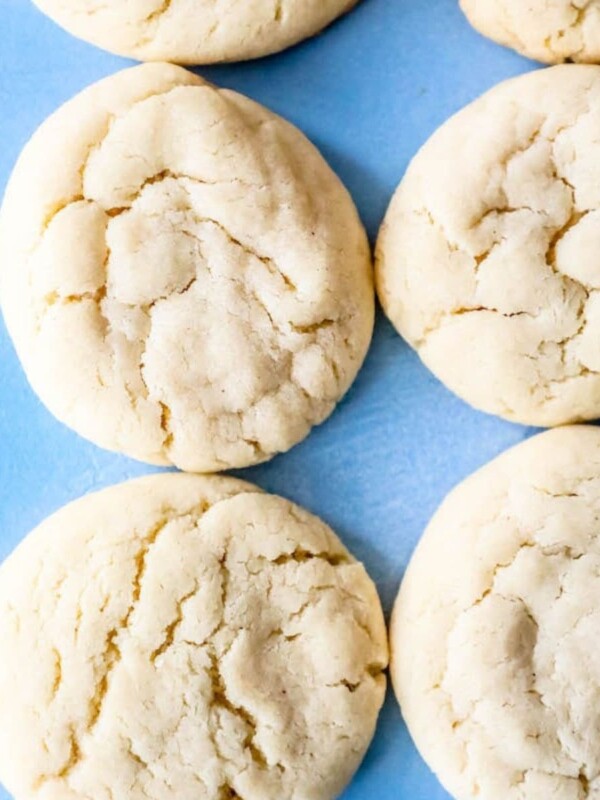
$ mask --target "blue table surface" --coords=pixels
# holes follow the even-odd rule
[[[481,38],[468,25],[454,0],[363,0],[357,9],[320,36],[285,53],[254,62],[198,70],[211,81],[241,91],[293,121],[316,143],[352,192],[373,241],[391,195],[414,153],[449,115],[501,80],[534,68],[534,64]],[[267,490],[287,496],[315,512],[331,524],[376,580],[388,615],[412,550],[434,510],[452,486],[497,454],[533,432],[474,411],[448,392],[426,369],[380,313],[370,354],[355,384],[332,418],[296,448],[267,464],[241,473]],[[77,437],[48,414],[29,389],[4,328],[0,322],[0,561],[45,515],[85,493],[153,470],[149,467],[103,451]],[[29,136],[51,111],[87,85],[127,65],[124,61],[68,36],[24,0],[0,0],[0,187],[4,187],[17,155]],[[343,800],[442,800],[448,796],[415,751],[390,691],[373,746]]]

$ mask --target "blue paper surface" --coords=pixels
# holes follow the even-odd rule
[[[363,0],[356,10],[316,38],[282,54],[255,62],[197,70],[213,82],[244,92],[297,124],[319,147],[351,191],[373,241],[391,196],[411,157],[445,118],[499,81],[534,68],[534,64],[481,38],[467,25],[455,0]],[[452,486],[500,452],[533,432],[473,411],[441,386],[380,314],[370,355],[353,388],[330,420],[300,445],[266,465],[238,473],[268,490],[289,497],[326,519],[365,564],[378,586],[388,614],[409,557],[431,514]],[[153,470],[149,467],[95,448],[55,421],[30,391],[3,326],[0,322],[0,561],[44,516],[83,494]],[[4,186],[21,147],[46,116],[80,89],[130,63],[70,37],[23,0],[0,0],[0,188]],[[390,691],[373,747],[343,800],[442,800],[449,797],[415,752]],[[0,789],[0,800],[10,797]]]

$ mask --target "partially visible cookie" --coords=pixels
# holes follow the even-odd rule
[[[373,326],[374,300],[369,245],[350,196],[317,151],[297,129],[242,95],[215,88],[184,69],[169,65],[146,65],[121,72],[84,91],[43,124],[23,152],[9,184],[0,216],[0,300],[6,323],[31,384],[47,407],[61,420],[98,445],[156,464],[171,464],[188,471],[207,472],[257,463],[292,447],[329,415],[356,376],[369,346]]]
[[[349,781],[368,747],[384,697],[388,637],[374,583],[325,524],[291,503],[233,479],[163,474],[124,484],[80,500],[45,521],[0,568],[0,718],[0,779],[17,800],[85,800],[108,797],[118,800],[300,800],[333,800]]]
[[[338,17],[351,9],[358,0],[218,0],[105,0],[101,4],[94,0],[33,0],[40,9],[73,35],[119,55],[145,61],[167,61],[189,65],[251,59],[277,52],[319,32]]]
[[[600,62],[600,0],[501,0],[460,0],[460,5],[474,27],[484,35],[533,59],[548,63],[558,63],[569,61],[588,63]]]
[[[517,422],[544,427],[600,417],[600,140],[600,66],[564,65],[527,74],[497,86],[442,126],[415,156],[390,205],[379,237],[376,273],[379,296],[389,318],[435,374],[458,395],[477,408]]]
[[[600,797],[600,727],[597,716],[600,699],[600,662],[598,658],[600,616],[600,430],[593,427],[567,427],[539,435],[498,458],[461,484],[444,502],[424,534],[403,581],[391,623],[392,677],[403,714],[420,752],[456,800],[576,800]]]

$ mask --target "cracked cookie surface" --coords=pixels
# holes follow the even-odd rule
[[[600,63],[600,0],[513,0],[460,0],[460,5],[473,26],[484,35],[531,58],[548,63],[560,63],[566,61],[589,63]]]
[[[358,0],[221,0],[217,3],[212,0],[76,0],[34,0],[38,8],[72,34],[116,54],[144,61],[166,61],[191,65],[250,59],[277,52],[319,32],[355,5]]]
[[[600,126],[600,66],[563,65],[525,75],[496,87],[443,125],[415,157],[391,203],[379,237],[376,270],[378,292],[387,315],[429,368],[452,390],[476,408],[522,423],[546,427],[600,416],[600,186],[598,166],[600,146],[596,132]]]
[[[463,482],[448,496],[431,522],[409,565],[391,622],[392,678],[402,710],[418,748],[450,793],[459,800],[534,800],[547,799],[580,800],[600,798],[600,731],[597,710],[600,699],[600,664],[596,655],[600,629],[600,429],[574,425],[544,433],[512,449]]]
[[[349,781],[370,742],[385,693],[387,654],[385,625],[376,590],[362,566],[354,560],[326,524],[291,503],[234,479],[165,473],[124,484],[87,497],[57,512],[32,533],[0,568],[0,715],[5,722],[0,731],[0,778],[16,799],[198,800],[325,800],[336,796]]]
[[[173,464],[187,471],[206,472],[258,463],[290,448],[327,417],[351,384],[366,354],[373,327],[374,302],[369,245],[349,195],[318,153],[297,129],[245,97],[209,85],[184,69],[167,65],[145,65],[117,74],[86,90],[51,117],[28,144],[11,178],[0,217],[0,298],[7,326],[33,388],[57,418],[101,446],[156,464]]]

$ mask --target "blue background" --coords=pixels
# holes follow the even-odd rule
[[[454,0],[363,0],[356,10],[320,36],[285,53],[251,63],[198,70],[212,81],[241,91],[295,122],[319,147],[352,192],[373,241],[394,189],[414,153],[449,115],[499,81],[533,68],[534,64],[481,38],[471,30]],[[476,412],[444,390],[380,314],[372,347],[363,371],[333,417],[299,446],[266,465],[244,471],[244,477],[300,503],[326,519],[365,564],[378,585],[388,614],[408,559],[432,512],[453,485],[503,450],[533,432]],[[0,561],[44,516],[82,494],[153,470],[130,460],[101,451],[64,428],[46,412],[29,389],[3,326],[0,322]],[[0,189],[4,186],[22,145],[50,112],[85,86],[127,65],[125,60],[113,57],[68,36],[24,0],[0,0]],[[443,800],[448,797],[414,750],[390,692],[373,747],[343,800]]]

